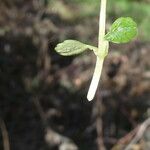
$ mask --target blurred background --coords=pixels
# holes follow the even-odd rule
[[[146,120],[150,117],[150,28],[150,0],[108,0],[107,13],[107,31],[111,24],[116,18],[130,16],[137,22],[139,31],[138,37],[133,41],[127,44],[115,45],[117,44],[110,44],[110,51],[105,62],[100,85],[95,98],[91,103],[87,101],[86,96],[93,72],[96,59],[93,53],[87,52],[77,56],[71,57],[63,57],[57,54],[54,50],[56,45],[66,39],[75,39],[95,46],[97,45],[99,10],[99,4],[100,0],[0,0],[0,150],[112,150],[123,150],[131,142],[135,135],[140,130],[139,126],[142,122],[144,129],[138,138],[137,142],[133,143],[130,149],[135,150],[150,150],[150,120]]]

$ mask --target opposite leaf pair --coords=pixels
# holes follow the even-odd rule
[[[133,19],[129,17],[123,18],[125,17],[120,17],[122,18],[117,19],[112,25],[109,31],[105,36],[104,39],[107,41],[115,43],[126,43],[132,40],[137,34],[137,25],[133,20]],[[57,45],[55,49],[60,55],[67,56],[76,55],[81,53],[88,49],[93,50],[95,53],[96,55],[96,50],[97,52],[98,48],[90,45],[85,44],[75,40],[65,40],[64,42]]]

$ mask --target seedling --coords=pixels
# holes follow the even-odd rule
[[[99,29],[98,42],[98,47],[93,46],[85,44],[81,42],[74,40],[66,40],[63,42],[57,45],[55,49],[60,55],[67,56],[76,55],[81,53],[87,50],[90,50],[94,52],[96,56],[96,63],[94,72],[93,76],[89,89],[87,96],[87,99],[90,101],[94,98],[98,85],[100,78],[103,66],[104,59],[105,59],[108,54],[109,44],[109,42],[117,43],[126,43],[132,40],[137,34],[137,25],[133,20],[132,18],[128,17],[123,17],[119,18],[114,22],[110,28],[110,29],[107,34],[105,34],[106,16],[106,6],[107,0],[101,0],[100,7]]]

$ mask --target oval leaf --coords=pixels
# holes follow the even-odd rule
[[[137,34],[137,25],[133,20],[133,19],[129,17],[123,18],[125,17],[120,17],[122,18],[117,19],[112,25],[109,32],[105,35],[105,39],[111,42],[116,43],[126,43],[132,40]]]
[[[87,45],[75,40],[65,40],[65,41],[57,45],[55,49],[59,54],[65,56],[69,56],[79,54],[83,52],[88,49],[97,50],[97,48],[93,46]]]

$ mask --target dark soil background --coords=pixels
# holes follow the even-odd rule
[[[127,9],[129,14],[139,21],[139,36],[133,41],[127,44],[118,45],[110,44],[110,51],[105,62],[100,85],[95,99],[91,102],[87,101],[86,96],[94,68],[95,62],[95,56],[91,52],[87,52],[78,56],[70,57],[63,57],[57,54],[54,50],[56,45],[66,39],[76,39],[93,45],[97,45],[98,17],[98,0],[96,5],[92,5],[90,1],[46,0],[0,0],[0,124],[1,128],[0,133],[0,150],[11,150],[78,150],[97,150],[104,149],[123,150],[133,138],[138,131],[138,125],[146,120],[150,115],[150,55],[150,45],[148,37],[149,25],[146,24],[149,16],[147,11],[148,9],[149,1],[120,1],[120,3],[116,0],[116,5],[108,6],[108,21],[107,30],[111,22],[121,11],[113,8],[123,7],[122,12],[128,8],[132,5],[138,10],[144,8],[142,13],[146,15],[141,19],[135,11],[131,12]],[[147,127],[137,143],[132,146],[133,150],[150,150],[150,129]]]

